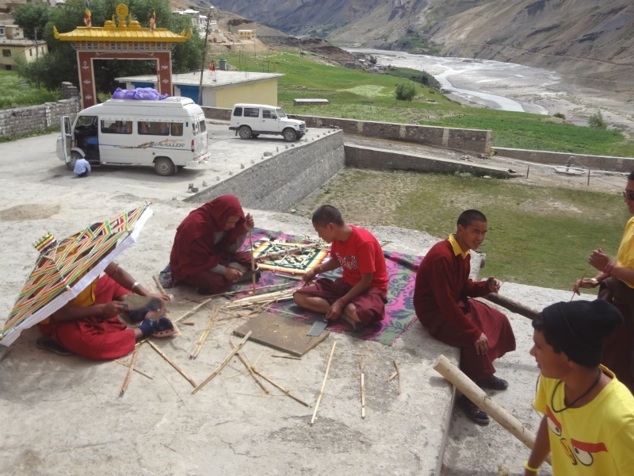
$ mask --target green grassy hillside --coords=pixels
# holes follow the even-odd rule
[[[417,97],[411,102],[397,101],[394,96],[394,90],[397,84],[408,80],[396,75],[410,75],[412,71],[396,72],[394,76],[387,74],[376,74],[327,64],[317,56],[296,51],[287,51],[255,55],[246,53],[223,55],[233,67],[248,71],[276,72],[286,74],[279,82],[279,102],[288,113],[326,116],[403,123],[413,123],[438,126],[489,129],[493,130],[493,146],[525,148],[574,153],[623,156],[634,157],[634,142],[628,140],[619,132],[594,129],[563,123],[550,116],[502,111],[469,107],[449,100],[438,92],[417,83]],[[309,106],[293,106],[293,98],[324,98],[330,101],[329,105]]]

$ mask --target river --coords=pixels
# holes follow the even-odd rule
[[[500,110],[546,114],[550,112],[547,106],[537,103],[532,92],[527,95],[527,89],[531,90],[537,88],[542,92],[556,90],[562,79],[557,73],[543,69],[516,64],[489,60],[478,60],[454,57],[442,57],[411,54],[404,52],[368,49],[348,49],[353,53],[361,53],[377,57],[377,66],[386,66],[403,67],[427,72],[433,75],[447,93],[456,100],[466,104],[487,107]]]

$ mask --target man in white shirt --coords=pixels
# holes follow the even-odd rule
[[[89,162],[84,158],[80,158],[76,160],[75,165],[73,172],[78,177],[85,177],[89,175],[91,171],[91,167]]]

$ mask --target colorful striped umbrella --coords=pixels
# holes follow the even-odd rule
[[[143,226],[152,213],[148,203],[130,211],[119,215],[110,220],[94,224],[59,242],[50,234],[46,235],[34,245],[40,254],[33,269],[5,323],[0,332],[0,344],[7,346],[14,342],[23,330],[29,328],[53,314],[89,286],[120,253],[136,241]]]

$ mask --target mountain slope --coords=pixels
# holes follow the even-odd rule
[[[215,4],[220,8],[232,11],[293,34],[314,34],[343,45],[409,50],[413,52],[433,52],[443,55],[474,57],[507,61],[555,69],[565,75],[573,75],[584,84],[619,91],[634,91],[634,4],[629,0],[475,0],[217,0]]]

